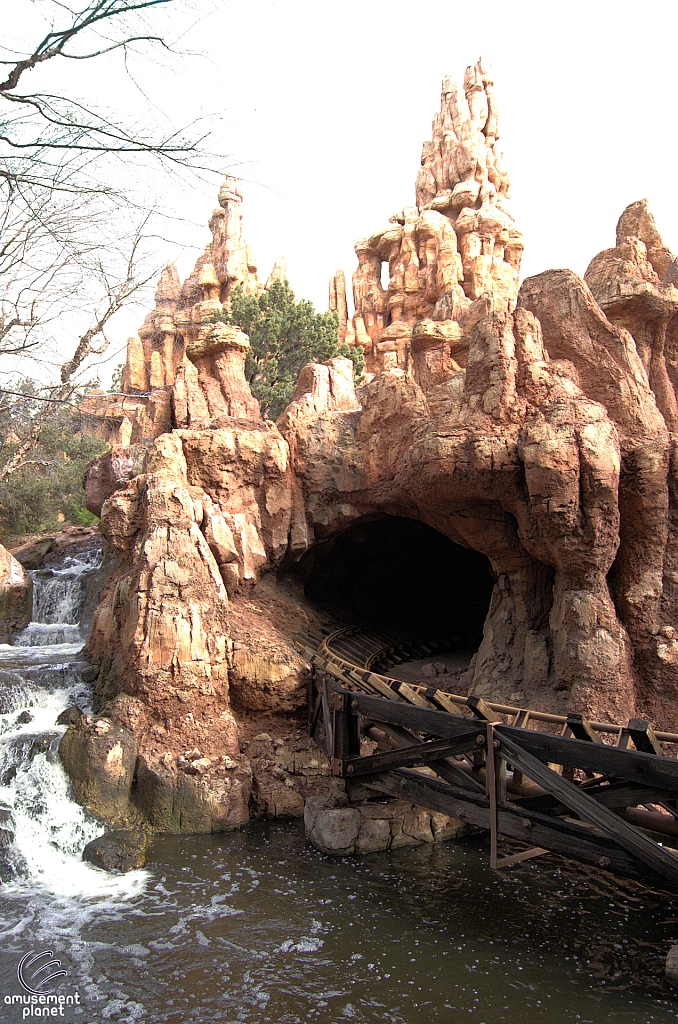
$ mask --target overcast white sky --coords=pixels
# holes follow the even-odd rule
[[[439,103],[440,81],[445,74],[461,77],[466,66],[485,53],[494,64],[501,142],[512,179],[513,211],[526,239],[524,277],[552,267],[568,267],[582,275],[592,255],[614,243],[615,224],[626,204],[647,196],[667,245],[678,251],[678,207],[676,200],[675,40],[678,21],[676,0],[638,4],[601,0],[470,2],[354,0],[331,4],[298,0],[191,0],[191,10],[167,8],[157,19],[166,37],[179,30],[184,53],[134,65],[141,87],[177,126],[204,117],[211,130],[210,149],[232,154],[243,182],[245,227],[264,277],[278,254],[287,256],[289,280],[297,294],[326,309],[328,277],[341,266],[349,277],[355,266],[354,241],[384,226],[393,211],[412,203],[422,141],[430,137],[430,121]],[[177,181],[163,185],[163,202],[187,221],[175,225],[162,251],[186,275],[209,237],[206,222],[215,203],[217,183],[190,188]],[[119,65],[76,62],[61,73],[71,90],[105,104],[133,110],[145,103],[129,84],[120,84]],[[25,14],[27,0],[18,0],[9,32],[15,41],[32,42]],[[129,329],[122,319],[117,328],[121,343]]]

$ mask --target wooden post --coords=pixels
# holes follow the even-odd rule
[[[514,720],[511,724],[515,727],[522,728],[527,728],[530,716],[530,709],[522,709],[517,712]],[[513,780],[514,786],[518,786],[522,784],[523,776],[515,767],[511,766],[513,770]]]
[[[490,807],[490,823],[491,841],[490,864],[492,869],[497,869],[498,833],[497,808],[506,804],[506,762],[498,757],[496,748],[499,744],[495,739],[494,729],[495,724],[488,721],[487,728],[486,774],[486,789]]]
[[[349,759],[360,756],[359,718],[350,705],[350,692],[336,692],[332,693],[333,734],[332,775],[343,776],[346,763]]]
[[[330,708],[328,675],[322,674],[322,705],[325,747],[325,753],[330,759],[333,755],[333,748],[334,744],[332,716]]]
[[[313,738],[322,707],[322,700],[323,696],[321,678],[317,670],[316,666],[312,663],[309,693],[309,736]]]
[[[309,676],[308,699],[308,723],[309,735],[312,735],[313,712],[315,708],[316,700],[315,666],[311,664]]]

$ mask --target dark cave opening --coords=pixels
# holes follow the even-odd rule
[[[456,544],[434,529],[416,520],[385,515],[378,519],[361,521],[329,541],[318,543],[303,556],[294,574],[303,581],[306,599],[342,622],[353,624],[367,623],[385,625],[421,635],[457,636],[479,646],[494,584],[487,557],[474,550]]]

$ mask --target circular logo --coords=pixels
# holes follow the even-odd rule
[[[67,976],[67,972],[61,968],[61,961],[53,958],[54,954],[52,950],[45,950],[37,954],[32,951],[25,955],[20,962],[17,969],[18,981],[25,991],[33,995],[42,995],[53,991],[44,987],[56,978]]]

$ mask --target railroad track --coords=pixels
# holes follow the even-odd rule
[[[308,730],[332,760],[332,773],[345,779],[349,793],[368,790],[403,798],[490,830],[492,867],[503,867],[551,851],[652,884],[678,891],[678,854],[664,844],[678,841],[678,734],[654,729],[646,720],[631,719],[626,725],[591,721],[579,714],[560,715],[449,693],[441,688],[399,680],[387,674],[397,663],[431,657],[464,641],[463,635],[425,639],[386,629],[347,628],[297,635],[295,647],[312,663]],[[501,861],[496,853],[499,834],[540,843]],[[361,733],[378,742],[376,754],[360,755]]]
[[[368,629],[352,626],[333,631],[298,634],[293,638],[296,648],[317,669],[326,672],[353,689],[455,714],[467,712],[478,717],[478,706],[484,707],[507,723],[523,728],[533,728],[539,723],[560,727],[561,734],[587,740],[591,732],[614,737],[618,747],[626,750],[632,741],[639,750],[648,753],[665,753],[656,743],[672,745],[678,753],[678,733],[634,728],[632,735],[627,726],[587,720],[578,715],[563,716],[455,694],[424,684],[407,683],[388,675],[386,670],[404,662],[428,658],[448,650],[458,642],[459,635],[425,640],[396,631]]]

